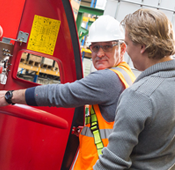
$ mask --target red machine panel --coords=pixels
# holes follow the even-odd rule
[[[14,90],[24,88],[32,87],[41,84],[35,81],[39,72],[45,71],[39,64],[38,71],[34,70],[35,65],[28,67],[26,65],[26,73],[29,69],[31,73],[35,72],[34,81],[29,81],[18,76],[19,70],[23,63],[21,63],[23,54],[30,54],[30,57],[35,56],[35,58],[39,55],[41,59],[45,58],[49,61],[51,59],[58,63],[59,71],[60,83],[72,82],[83,77],[82,71],[81,58],[75,23],[71,6],[69,0],[28,0],[18,1],[0,0],[1,6],[4,12],[0,12],[0,23],[4,30],[4,37],[12,38],[14,46],[13,48],[13,52],[9,53],[9,57],[6,82],[0,84],[0,89]],[[70,133],[73,126],[82,126],[84,118],[83,117],[84,107],[65,109],[67,108],[45,107],[31,107],[23,105],[16,105],[12,106],[8,106],[0,109],[0,170],[49,170],[70,169],[73,160],[78,147],[78,138]],[[8,16],[5,11],[9,10]],[[14,4],[11,7],[10,3]],[[14,15],[17,18],[14,20]],[[52,69],[52,73],[55,74],[55,73]],[[43,73],[44,77],[47,74]]]

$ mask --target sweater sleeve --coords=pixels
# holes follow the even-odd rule
[[[27,104],[33,106],[37,106],[37,104],[35,98],[35,88],[37,87],[31,87],[33,88],[28,88],[25,93],[25,99]]]
[[[71,107],[76,107],[81,106],[87,104],[103,104],[105,103],[107,105],[111,104],[111,98],[115,98],[113,97],[117,95],[119,96],[123,90],[123,86],[118,77],[113,71],[106,69],[108,70],[102,70],[91,73],[90,75],[80,80],[78,80],[72,83],[47,85],[37,86],[36,88],[28,89],[26,93],[26,98],[27,104],[41,106],[53,106],[70,108]],[[32,102],[30,101],[33,100]]]
[[[149,98],[149,97],[144,95],[129,88],[129,89],[125,90],[120,97],[116,112],[114,127],[113,131],[109,137],[109,143],[107,147],[103,149],[103,155],[100,156],[98,161],[97,162],[94,167],[94,170],[106,170],[108,169],[113,170],[117,169],[118,170],[122,170],[130,167],[132,163],[130,157],[130,155],[133,149],[138,143],[138,137],[140,133],[141,133],[145,126],[149,124],[151,120],[152,110],[153,108],[152,103]]]

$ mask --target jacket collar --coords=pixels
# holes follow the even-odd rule
[[[158,63],[148,68],[140,74],[137,78],[134,83],[140,81],[138,80],[145,78],[143,77],[149,76],[153,74],[155,74],[161,72],[170,71],[175,70],[175,60],[171,60],[169,61]]]

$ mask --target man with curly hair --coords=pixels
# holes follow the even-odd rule
[[[94,167],[94,170],[121,170],[125,169],[136,170],[175,170],[175,60],[173,60],[173,56],[175,53],[175,40],[172,25],[164,13],[158,10],[150,9],[140,9],[135,12],[126,16],[122,22],[121,22],[125,29],[125,42],[127,46],[126,50],[132,60],[135,67],[142,72],[131,87],[125,90],[120,97],[117,108],[113,132],[109,137],[109,145],[102,150],[102,154]]]

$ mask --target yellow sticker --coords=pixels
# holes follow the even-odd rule
[[[35,14],[34,18],[30,35],[28,43],[27,49],[51,55],[53,55],[56,43],[59,30],[61,22],[61,21],[53,19],[40,16],[36,15]]]

